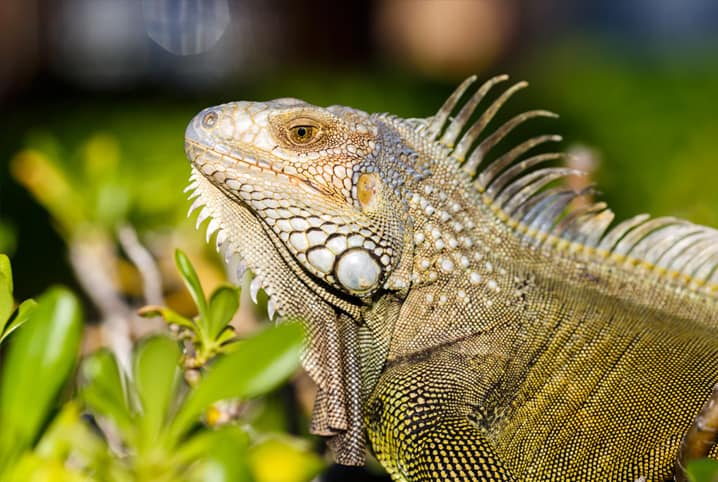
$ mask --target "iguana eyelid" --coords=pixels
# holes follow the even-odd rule
[[[300,117],[296,118],[289,122],[287,127],[289,130],[294,129],[300,127],[310,127],[316,129],[318,132],[322,130],[322,125],[314,119],[307,117]]]

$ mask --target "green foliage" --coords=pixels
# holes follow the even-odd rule
[[[254,471],[255,476],[257,480],[277,482],[296,482],[312,479],[324,466],[318,458],[307,458],[306,454],[308,449],[306,441],[302,441],[284,436],[270,436],[263,439],[256,445],[249,455]]]
[[[223,350],[223,333],[233,333],[227,326],[238,307],[237,290],[221,286],[207,301],[195,271],[185,254],[177,250],[176,257],[178,268],[197,305],[199,316],[192,321],[165,307],[149,307],[141,311],[148,316],[162,315],[169,323],[181,326],[190,333],[189,338],[199,354],[190,365],[190,370],[201,369],[201,375],[191,387],[185,384],[180,374],[181,354],[176,342],[165,336],[157,336],[144,341],[135,348],[131,377],[123,376],[115,358],[108,351],[101,351],[85,360],[82,367],[82,374],[85,381],[81,396],[97,417],[111,421],[123,446],[131,448],[123,461],[113,461],[110,480],[205,480],[210,473],[219,480],[249,480],[253,471],[259,473],[257,480],[271,480],[262,477],[261,468],[253,467],[248,455],[254,450],[248,433],[237,425],[227,425],[214,430],[193,430],[202,417],[212,426],[213,403],[226,399],[243,400],[264,394],[286,379],[297,368],[302,339],[302,330],[298,324],[289,324],[264,331],[253,338],[236,343],[232,351]],[[305,448],[297,451],[292,473],[308,475],[291,480],[306,480],[316,474],[323,464]]]
[[[193,319],[189,319],[166,307],[149,306],[140,310],[140,315],[148,317],[161,316],[168,324],[175,325],[182,330],[183,335],[190,340],[193,348],[192,353],[185,357],[184,364],[190,368],[203,366],[217,354],[233,350],[235,341],[233,329],[229,324],[239,306],[239,289],[231,286],[221,286],[214,291],[208,301],[205,295],[198,276],[185,253],[178,249],[175,253],[175,261],[178,270],[197,307],[198,316]]]
[[[532,85],[524,95],[533,98],[527,106],[546,106],[561,114],[560,126],[550,126],[559,130],[570,143],[579,142],[597,150],[600,158],[597,183],[620,219],[642,212],[683,217],[702,224],[718,226],[718,192],[713,185],[718,176],[718,120],[714,111],[714,103],[705,101],[713,97],[718,79],[718,65],[711,59],[689,57],[658,59],[620,55],[608,48],[575,39],[547,52],[541,56],[526,75]]]
[[[21,304],[15,311],[14,307],[12,271],[9,259],[6,255],[0,253],[0,343],[16,329],[22,325],[27,321],[35,306],[34,300],[27,300]],[[14,311],[15,315],[11,317]]]
[[[270,390],[276,386],[297,368],[302,336],[301,327],[297,324],[287,324],[266,331],[247,341],[243,341],[236,351],[221,358],[213,365],[196,385],[183,406],[178,412],[173,428],[176,433],[184,433],[189,427],[192,421],[213,403],[222,399],[255,397]]]
[[[250,443],[249,435],[239,426],[231,425],[214,430],[191,430],[216,401],[231,398],[245,399],[263,394],[287,378],[297,367],[302,334],[297,325],[285,325],[262,333],[242,343],[241,349],[219,359],[192,388],[185,386],[179,374],[180,352],[175,341],[165,336],[157,336],[145,340],[135,348],[131,379],[123,376],[114,357],[108,351],[101,351],[85,360],[81,370],[85,382],[81,396],[96,416],[110,421],[116,429],[122,446],[130,448],[125,459],[115,461],[111,479],[144,481],[169,480],[203,480],[202,473],[219,470],[227,474],[245,474],[238,478],[228,478],[222,480],[246,480],[249,473],[249,464],[246,456]]]
[[[75,369],[83,325],[79,301],[64,288],[52,288],[37,300],[21,304],[13,318],[12,275],[7,257],[0,254],[0,325],[7,333],[20,327],[10,340],[0,379],[0,480],[17,481],[61,480],[70,482],[105,481],[111,482],[150,481],[309,481],[324,465],[306,444],[288,437],[258,434],[236,423],[216,422],[217,402],[230,399],[238,403],[267,393],[297,370],[303,332],[298,324],[288,324],[263,331],[250,339],[233,341],[233,350],[224,350],[219,342],[238,306],[237,291],[226,287],[218,288],[207,303],[195,272],[185,254],[178,253],[178,265],[203,315],[191,321],[161,307],[169,322],[181,320],[214,347],[203,363],[192,367],[201,374],[190,387],[181,375],[183,355],[176,340],[161,334],[140,341],[134,349],[129,373],[122,368],[113,354],[103,349],[85,358],[80,369],[82,383],[79,395],[61,406],[55,401]],[[83,405],[98,422],[104,436],[100,436],[82,419]],[[289,455],[279,466],[280,478],[275,477],[273,450]]]
[[[32,477],[38,477],[37,471],[56,472],[65,472],[62,464],[53,469],[40,462],[54,444],[53,437],[57,432],[43,433],[43,428],[57,406],[57,395],[66,384],[75,366],[82,332],[82,315],[77,298],[64,288],[52,288],[40,297],[36,306],[33,301],[21,304],[13,321],[6,328],[6,333],[22,326],[10,342],[0,378],[0,480],[28,480]],[[0,256],[0,290],[6,294],[12,291],[9,265],[6,258]],[[7,314],[7,297],[3,296],[0,308]],[[44,447],[44,452],[31,452],[35,444]],[[67,421],[68,416],[63,420],[68,425],[73,425]]]
[[[0,334],[3,333],[8,320],[13,311],[14,306],[13,291],[13,285],[11,267],[10,262],[6,255],[0,254]]]
[[[71,239],[90,227],[96,230],[113,230],[117,225],[134,217],[141,218],[154,217],[165,222],[169,219],[180,220],[183,206],[177,186],[185,182],[179,178],[186,170],[186,164],[178,162],[175,176],[171,176],[172,171],[166,171],[166,163],[161,167],[165,172],[161,174],[157,165],[156,182],[148,183],[136,182],[141,178],[149,176],[148,167],[126,159],[117,137],[108,133],[97,132],[84,139],[73,149],[60,143],[57,137],[45,131],[30,132],[26,146],[15,155],[11,162],[11,171],[15,179],[29,190],[37,201],[52,215],[61,234],[67,239]],[[169,188],[166,184],[170,178],[178,183],[171,190],[160,191],[160,187]],[[147,188],[153,188],[153,197],[148,197]]]
[[[711,459],[701,459],[703,460],[690,461],[687,465],[687,469],[688,477],[691,482],[718,482],[718,461]]]
[[[79,303],[73,294],[62,288],[53,288],[42,296],[29,318],[24,329],[20,331],[10,346],[4,365],[3,377],[0,383],[0,416],[3,428],[0,437],[0,445],[25,448],[33,442],[53,403],[55,397],[64,384],[75,364],[82,330],[82,321]]]
[[[11,253],[11,254],[15,251],[16,247],[16,234],[12,226],[8,223],[1,219],[0,220],[0,252]]]
[[[76,155],[80,158],[79,168],[70,172],[63,160],[65,155],[57,141],[52,135],[42,133],[30,136],[29,147],[19,152],[12,161],[12,171],[15,176],[53,216],[61,233],[69,239],[78,234],[77,230],[89,225],[100,227],[111,227],[126,216],[128,205],[127,185],[129,181],[117,176],[118,150],[116,143],[112,138],[104,135],[95,135],[87,140]]]

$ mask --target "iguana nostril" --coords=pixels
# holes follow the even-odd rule
[[[205,127],[210,128],[215,126],[217,122],[218,118],[218,117],[217,113],[213,111],[208,111],[202,118],[202,125]]]
[[[207,134],[203,132],[203,128],[206,129],[213,128],[217,124],[219,117],[217,113],[214,109],[205,109],[197,114],[188,125],[185,132],[185,139],[196,142],[202,142],[207,139]]]

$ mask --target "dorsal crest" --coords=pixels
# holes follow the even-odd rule
[[[487,126],[512,95],[528,85],[522,81],[511,85],[486,107],[480,107],[487,94],[496,86],[508,80],[507,75],[493,77],[468,96],[477,79],[474,75],[461,83],[435,115],[418,127],[423,134],[442,146],[445,151],[472,180],[479,194],[501,220],[526,242],[535,246],[553,245],[574,252],[583,251],[626,267],[641,266],[672,282],[718,299],[718,230],[671,217],[652,218],[644,213],[614,225],[614,215],[604,202],[581,203],[575,208],[574,199],[594,193],[593,186],[577,192],[555,181],[584,173],[578,170],[555,165],[556,161],[565,161],[568,155],[559,151],[528,155],[537,146],[560,141],[559,135],[541,135],[528,139],[486,163],[487,154],[515,128],[531,118],[557,116],[546,110],[532,110],[515,116],[488,133]],[[470,120],[477,112],[479,117],[470,125]]]

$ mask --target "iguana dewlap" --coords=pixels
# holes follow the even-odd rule
[[[510,131],[528,119],[553,115],[540,110],[523,113],[495,128],[487,129],[497,111],[524,83],[517,83],[487,103],[491,88],[507,77],[493,78],[469,95],[475,77],[462,83],[434,117],[405,119],[338,106],[320,108],[289,97],[266,102],[234,102],[202,110],[187,127],[185,147],[193,167],[190,186],[200,211],[198,224],[209,218],[208,230],[237,278],[248,268],[253,272],[252,292],[267,291],[270,317],[302,318],[308,334],[302,363],[318,386],[311,430],[329,437],[339,463],[362,464],[367,437],[374,453],[395,480],[661,480],[683,476],[681,465],[690,458],[718,454],[714,446],[718,420],[712,388],[718,381],[718,231],[673,218],[636,217],[612,226],[613,213],[602,203],[571,207],[579,195],[557,182],[577,172],[554,165],[564,154],[539,152],[559,136],[536,136],[506,151],[495,148]]]

